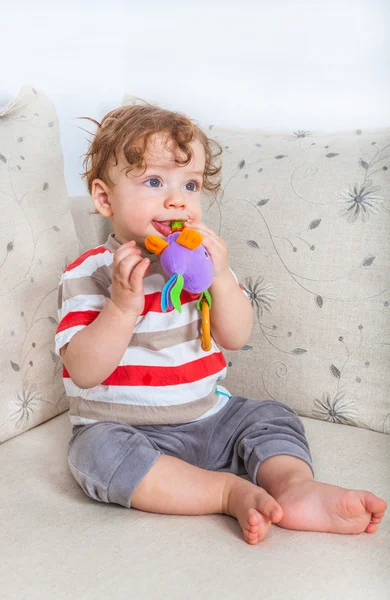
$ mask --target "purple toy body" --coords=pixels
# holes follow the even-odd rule
[[[211,258],[206,249],[202,244],[195,249],[189,249],[175,242],[181,231],[168,235],[167,240],[169,246],[164,249],[160,257],[160,262],[163,269],[170,278],[175,274],[182,275],[184,282],[183,288],[191,293],[200,293],[205,291],[211,286],[214,276],[214,270]]]

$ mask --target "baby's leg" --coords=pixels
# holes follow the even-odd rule
[[[256,543],[265,537],[270,527],[271,521],[276,522],[282,518],[282,510],[276,501],[263,489],[230,472],[199,468],[170,454],[160,452],[142,432],[134,427],[114,422],[104,421],[76,428],[70,441],[68,461],[71,472],[82,489],[89,497],[100,502],[113,503],[146,511],[165,514],[196,515],[222,513],[235,517],[239,522],[244,532],[244,538],[249,543]],[[276,509],[277,514],[270,517],[271,512]]]
[[[263,489],[231,473],[211,471],[196,467],[175,457],[162,454],[152,466],[137,487],[131,498],[131,506],[144,511],[164,514],[197,515],[219,513],[223,513],[237,518],[244,532],[244,538],[248,543],[255,544],[266,536],[272,521],[276,522],[282,518],[282,511],[278,503]],[[252,534],[252,519],[256,525],[256,535]],[[261,524],[259,529],[258,521],[259,515],[261,511]],[[276,509],[276,513],[271,518],[271,513]]]
[[[131,507],[149,512],[165,514],[199,515],[203,514],[224,513],[233,476],[229,473],[216,473],[196,467],[175,457],[162,454],[152,466],[137,487],[131,498]]]

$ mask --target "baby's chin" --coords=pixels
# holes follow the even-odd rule
[[[139,237],[129,232],[125,237],[116,233],[114,235],[115,240],[121,245],[122,245],[131,241],[135,241],[136,242],[136,246],[139,247],[145,248],[145,244],[144,242],[145,238],[140,239]]]

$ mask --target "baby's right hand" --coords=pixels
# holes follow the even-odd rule
[[[111,299],[126,316],[132,317],[141,315],[144,309],[144,297],[143,280],[150,263],[149,259],[142,259],[140,250],[136,249],[134,240],[125,243],[119,247],[114,256]]]

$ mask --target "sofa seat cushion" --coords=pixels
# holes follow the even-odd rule
[[[1,516],[0,565],[3,598],[75,598],[82,600],[97,598],[197,599],[201,598],[232,599],[248,597],[297,598],[385,598],[389,588],[388,560],[389,520],[387,515],[376,534],[346,535],[291,531],[273,525],[266,539],[255,547],[244,542],[238,522],[234,518],[224,515],[182,516],[153,514],[112,504],[99,503],[87,497],[74,480],[67,465],[67,445],[72,433],[68,415],[65,413],[3,444],[0,453],[0,512]],[[317,480],[352,488],[369,490],[390,502],[390,436],[367,430],[302,417],[311,449]]]

